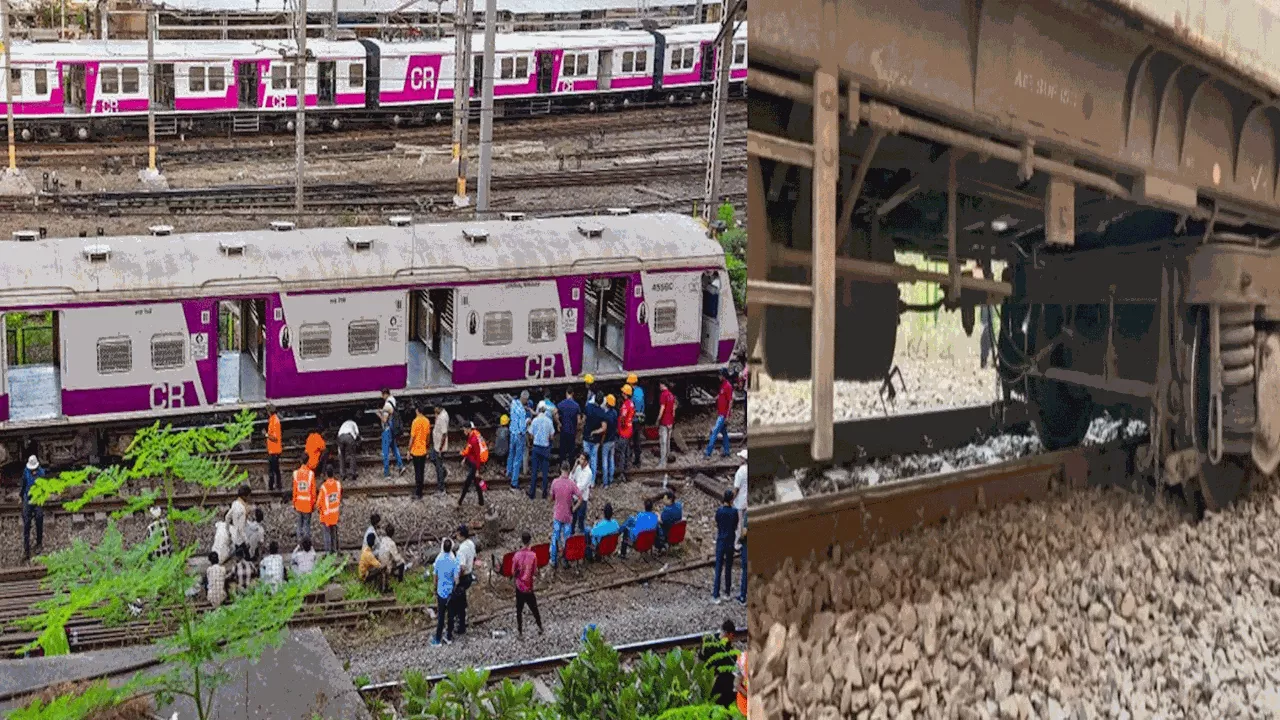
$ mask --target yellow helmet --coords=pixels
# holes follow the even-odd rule
[[[616,404],[616,399],[614,395],[610,394],[605,397],[605,404],[611,407]]]
[[[627,396],[631,396],[633,392],[632,386],[629,384],[627,384],[622,387],[621,391],[623,395]]]
[[[509,415],[503,414],[500,419],[500,424],[503,426],[507,426],[510,421]]]
[[[633,386],[638,383],[638,378],[636,374],[633,373],[628,375],[626,380],[627,384]]]
[[[593,384],[594,380],[593,375],[588,373],[584,377],[584,382],[588,385]]]

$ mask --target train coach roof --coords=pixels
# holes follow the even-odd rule
[[[85,40],[50,43],[15,42],[11,51],[15,61],[29,62],[39,60],[68,62],[85,61],[147,61],[147,46],[144,40]],[[207,60],[264,58],[281,59],[293,53],[295,45],[289,40],[194,40],[172,41],[161,40],[155,43],[155,56],[158,61]],[[358,42],[308,39],[307,47],[309,54],[320,57],[365,57],[364,47]]]
[[[497,34],[495,40],[495,52],[502,53],[538,50],[650,46],[654,45],[654,38],[650,33],[641,31],[593,30],[575,30],[571,31],[515,33]],[[452,55],[454,51],[453,39],[404,42],[400,41],[375,41],[385,53],[434,54],[440,53]],[[484,33],[474,33],[472,39],[473,52],[484,52]]]
[[[676,213],[638,215],[430,224],[406,227],[374,226],[146,236],[52,239],[30,242],[5,242],[5,262],[0,263],[0,306],[13,308],[87,302],[151,300],[218,295],[239,295],[278,290],[350,289],[447,282],[537,278],[555,275],[723,266],[723,250],[698,221]],[[474,242],[467,234],[488,233],[484,242]]]

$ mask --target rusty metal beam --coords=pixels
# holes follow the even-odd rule
[[[813,168],[813,146],[808,144],[756,131],[748,130],[747,134],[748,154],[800,167]]]
[[[770,281],[748,279],[747,288],[747,301],[749,306],[778,306],[802,308],[812,308],[814,294],[812,286]]]
[[[946,273],[932,272],[908,266],[842,257],[836,259],[836,272],[843,276],[851,276],[857,280],[882,283],[932,282],[948,287],[952,284],[952,277]],[[983,292],[998,299],[1012,294],[1012,284],[985,278],[975,278],[962,275],[957,279],[960,289]],[[777,248],[774,255],[774,262],[779,266],[807,267],[812,263],[811,254],[805,251],[786,248]]]
[[[856,176],[848,190],[841,211],[836,233],[837,240],[845,238],[851,230],[853,211],[875,154],[881,141],[885,135],[885,131],[881,129],[874,129],[867,148],[858,165]]]
[[[813,240],[812,271],[813,301],[811,335],[812,420],[814,427],[811,450],[814,461],[826,461],[832,457],[833,449],[837,234],[836,200],[839,177],[840,136],[839,105],[841,98],[838,75],[841,48],[836,36],[837,0],[822,0],[822,16],[826,24],[822,33],[822,56],[813,83],[813,117],[812,236]]]

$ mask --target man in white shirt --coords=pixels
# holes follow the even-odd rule
[[[286,579],[286,572],[284,568],[283,559],[279,552],[278,543],[272,540],[268,546],[268,554],[261,560],[259,571],[261,581],[269,587],[273,593],[277,591]]]
[[[265,529],[263,525],[264,519],[264,511],[260,507],[254,509],[254,519],[247,521],[244,535],[250,559],[254,560],[258,559],[264,546],[265,536]]]
[[[389,524],[385,529],[384,535],[377,540],[377,546],[374,550],[375,557],[384,567],[389,569],[391,574],[401,581],[407,568],[407,564],[394,539],[395,527]]]
[[[470,537],[470,528],[464,523],[459,526],[456,535],[458,544],[455,556],[459,565],[458,576],[458,583],[453,595],[454,613],[458,623],[456,634],[461,635],[465,634],[466,628],[467,592],[474,580],[473,571],[476,552],[474,541]]]
[[[585,453],[580,453],[571,471],[571,477],[579,491],[581,500],[574,514],[569,533],[578,532],[586,534],[585,523],[589,498],[591,489],[594,485],[594,479],[589,458]]]
[[[740,538],[745,529],[745,516],[748,506],[748,464],[744,462],[735,473],[733,488],[735,493],[733,502],[733,506],[738,513],[738,522],[737,537],[735,541],[735,549],[740,549]],[[743,449],[739,454],[742,459],[747,460],[747,450]]]
[[[310,537],[304,537],[298,547],[293,551],[291,561],[293,572],[300,575],[308,574],[314,569],[316,558],[316,554],[313,548]]]
[[[247,537],[245,532],[248,519],[248,500],[250,496],[250,487],[246,484],[239,487],[237,494],[237,498],[232,504],[224,519],[228,526],[233,553],[242,547],[248,549]]]
[[[361,537],[366,538],[372,533],[376,538],[379,534],[379,528],[381,521],[380,513],[375,512],[370,515],[369,521],[369,525]],[[362,545],[362,547],[368,546],[366,540]],[[376,547],[369,548],[373,551]]]
[[[432,428],[432,443],[430,458],[436,471],[438,486],[442,493],[445,488],[445,481],[447,474],[443,460],[443,456],[447,449],[447,442],[449,427],[449,414],[443,407],[437,406],[435,410],[435,418]]]
[[[378,413],[381,424],[382,434],[382,455],[384,467],[384,478],[390,478],[390,458],[394,455],[398,468],[398,472],[403,473],[405,468],[398,446],[395,434],[395,417],[397,410],[397,403],[389,389],[384,388],[381,393],[384,403]]]
[[[358,451],[358,443],[360,438],[358,426],[354,418],[345,421],[340,427],[338,434],[338,439],[340,458],[340,471],[341,479],[347,482],[354,481],[356,477],[356,458]]]

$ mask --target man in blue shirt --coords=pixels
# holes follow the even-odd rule
[[[606,503],[603,509],[603,519],[599,521],[592,527],[590,535],[591,545],[592,552],[597,548],[601,539],[610,535],[616,534],[620,532],[620,527],[616,520],[613,519],[613,509],[611,503]]]
[[[627,383],[633,388],[631,398],[635,412],[633,433],[631,437],[631,450],[633,454],[633,466],[640,467],[642,434],[645,423],[645,393],[643,389],[638,383],[638,377],[634,374],[630,374],[627,379]]]
[[[23,529],[24,561],[29,560],[31,556],[30,537],[31,524],[34,520],[36,528],[36,540],[37,551],[42,550],[43,542],[43,506],[30,504],[30,491],[37,479],[45,476],[44,470],[40,465],[36,456],[32,455],[28,460],[23,473],[20,492]]]
[[[636,540],[641,533],[651,530],[656,530],[659,525],[659,519],[657,514],[653,512],[653,501],[647,498],[644,502],[644,511],[631,516],[622,526],[622,530],[626,531],[628,534],[624,539],[621,550],[622,557],[626,557],[628,545],[634,545]]]
[[[532,443],[531,466],[531,482],[528,494],[529,499],[534,499],[538,485],[538,480],[540,473],[542,478],[542,498],[547,500],[549,481],[549,470],[551,455],[551,438],[554,433],[554,424],[547,412],[543,409],[529,425],[528,433]]]
[[[618,412],[616,406],[616,398],[612,395],[606,395],[604,405],[604,414],[603,418],[606,425],[606,430],[600,452],[601,456],[601,474],[596,476],[603,478],[602,485],[607,488],[613,481],[615,469],[615,454],[618,438]]]
[[[459,571],[459,565],[453,553],[453,545],[450,537],[443,540],[442,550],[438,555],[433,566],[436,577],[437,609],[437,626],[434,638],[431,642],[431,646],[441,646],[442,633],[446,633],[444,640],[447,644],[452,642],[454,628],[457,618],[451,602]]]
[[[510,428],[510,445],[506,468],[511,487],[519,488],[519,479],[523,466],[528,424],[528,413],[529,391],[521,391],[520,397],[512,399],[509,412]]]
[[[672,526],[683,519],[683,514],[682,503],[675,498],[675,494],[673,490],[667,489],[665,493],[666,504],[661,513],[660,520],[660,529],[658,535],[658,542],[660,546],[665,546],[667,536]]]
[[[600,446],[605,441],[606,425],[605,409],[598,392],[592,402],[588,403],[584,411],[585,422],[583,429],[583,441],[584,451],[588,456],[593,475],[599,482],[603,482],[600,459]]]
[[[560,462],[572,462],[577,455],[577,444],[576,437],[578,425],[578,419],[581,409],[574,397],[574,392],[572,388],[566,391],[564,399],[556,406],[558,415],[560,437],[559,444]]]
[[[715,548],[715,561],[713,599],[714,604],[720,604],[720,582],[722,570],[724,575],[724,587],[726,595],[732,597],[732,564],[738,524],[738,513],[732,506],[734,491],[728,488],[724,493],[722,503],[715,513],[717,532]]]

